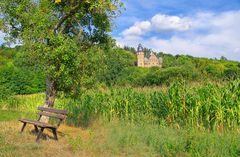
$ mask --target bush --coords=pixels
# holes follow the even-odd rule
[[[235,79],[240,78],[240,68],[236,67],[231,67],[224,70],[224,72],[223,77],[227,79]]]
[[[220,78],[222,74],[222,72],[221,67],[220,67],[217,65],[209,64],[211,65],[207,65],[205,69],[205,70],[207,73],[209,75],[213,77],[215,77]]]
[[[0,102],[3,100],[7,99],[14,94],[11,90],[4,85],[2,84],[0,84]]]
[[[44,81],[44,77],[42,73],[38,70],[34,71],[30,71],[25,69],[17,68],[12,66],[10,67],[6,67],[0,70],[0,85],[4,86],[4,88],[6,88],[16,94],[30,94],[44,91],[45,87]]]
[[[176,67],[170,67],[166,69],[161,69],[153,67],[154,68],[150,68],[150,70],[146,76],[142,78],[143,79],[138,82],[140,86],[159,85],[160,85],[171,82],[178,79],[178,78],[182,78],[186,80],[192,80],[197,78],[199,74],[198,73],[193,67],[185,65],[186,66]]]
[[[120,73],[116,84],[119,85],[141,86],[147,86],[160,85],[175,81],[179,78],[182,78],[186,80],[195,80],[199,78],[200,74],[194,66],[190,65],[183,65],[185,66],[175,67],[171,67],[164,69],[163,67],[163,69],[156,67],[149,68],[129,67],[126,68]]]
[[[128,85],[135,86],[139,86],[137,85],[141,84],[141,80],[149,73],[149,69],[147,68],[132,67],[128,67],[124,69],[123,69],[121,73],[120,73],[116,84],[122,86],[122,85],[124,86]]]

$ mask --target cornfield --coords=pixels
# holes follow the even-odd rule
[[[56,107],[67,109],[70,113],[68,119],[68,123],[77,126],[90,124],[92,120],[99,118],[109,121],[118,119],[136,123],[150,123],[164,125],[171,125],[181,127],[188,126],[212,129],[239,129],[240,123],[240,79],[239,79],[224,85],[219,85],[215,83],[208,83],[196,86],[186,85],[184,81],[177,81],[167,88],[163,90],[156,90],[129,88],[116,88],[108,89],[103,91],[99,90],[89,90],[82,92],[81,96],[76,99],[66,98],[64,95],[56,100]],[[41,106],[44,100],[44,94],[34,94],[36,95],[22,96],[15,96],[11,99],[0,103],[0,108],[16,109],[20,111],[30,111],[35,112],[37,106]]]
[[[101,117],[110,121],[117,118],[121,120],[126,120],[130,122],[136,122],[140,123],[143,122],[157,123],[163,125],[170,125],[198,127],[210,129],[228,129],[239,128],[240,120],[240,80],[236,80],[222,86],[211,83],[204,84],[198,87],[190,87],[186,85],[184,81],[178,81],[173,84],[165,91],[151,91],[137,90],[133,88],[115,88],[105,91],[93,90],[95,91],[88,91],[84,93],[76,100],[64,98],[57,103],[58,107],[64,108],[70,111],[68,122],[75,125],[80,125],[84,124],[86,125],[92,120]]]

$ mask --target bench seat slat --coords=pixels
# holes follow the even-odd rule
[[[43,107],[38,107],[38,110],[49,112],[57,113],[67,115],[67,111],[65,110],[56,109]]]
[[[58,128],[56,126],[46,123],[34,120],[26,119],[22,119],[18,120],[24,123],[27,123],[35,125],[40,127],[49,128]]]
[[[45,112],[40,112],[37,114],[49,117],[57,118],[62,120],[65,119],[65,116],[63,115],[54,114]]]

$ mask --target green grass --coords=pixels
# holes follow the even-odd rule
[[[106,148],[114,152],[127,152],[127,156],[138,152],[143,156],[153,156],[157,155],[166,156],[236,156],[240,156],[240,137],[239,133],[235,132],[212,132],[202,131],[195,129],[177,129],[168,127],[164,127],[155,125],[135,125],[123,123],[119,125],[117,122],[117,124],[108,126],[108,135],[106,144]]]
[[[16,121],[21,118],[25,118],[27,117],[31,118],[35,118],[35,113],[31,112],[25,112],[10,110],[0,110],[0,122],[3,121]]]
[[[6,100],[0,100],[0,108],[8,109],[19,110],[25,112],[27,109],[27,111],[31,111],[35,112],[37,107],[40,106],[42,106],[44,102],[45,94],[43,93],[38,93],[40,94],[23,95],[16,95],[11,97]]]
[[[53,157],[62,156],[84,156],[103,157],[110,156],[149,157],[164,156],[168,157],[175,156],[191,156],[228,157],[236,157],[240,156],[240,130],[229,131],[212,131],[190,128],[179,128],[179,126],[172,127],[143,123],[139,124],[116,120],[109,122],[97,120],[89,127],[84,129],[64,126],[60,126],[60,134],[58,143],[52,140],[42,140],[39,144],[35,143],[36,135],[32,134],[31,131],[33,127],[28,126],[23,134],[18,133],[22,125],[16,120],[24,114],[22,114],[16,111],[0,111],[0,119],[4,121],[0,121],[0,157],[12,157],[19,156],[23,157],[42,156],[49,156]]]

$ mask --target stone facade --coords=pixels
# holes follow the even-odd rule
[[[157,67],[162,68],[162,62],[163,62],[162,58],[157,58],[157,57],[152,51],[149,58],[146,58],[144,55],[143,49],[140,43],[137,50],[137,66],[140,67]]]

